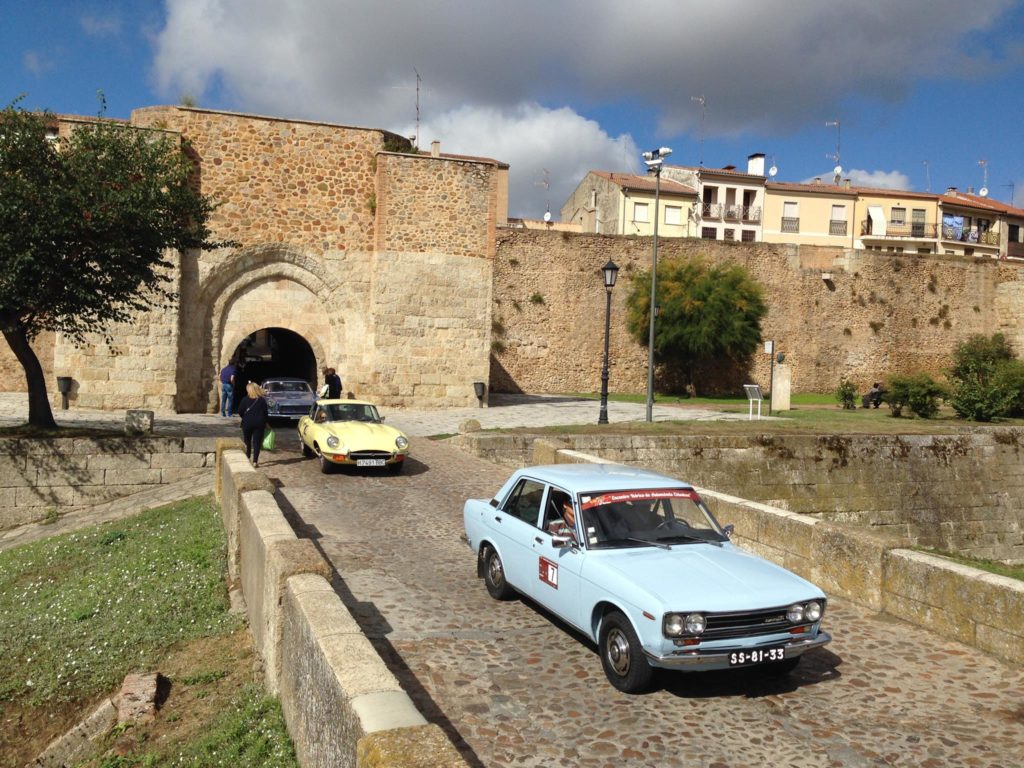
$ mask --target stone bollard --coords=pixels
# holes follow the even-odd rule
[[[139,410],[131,409],[126,411],[126,420],[125,429],[127,434],[152,434],[154,425],[154,412],[150,410]]]
[[[468,419],[463,421],[458,425],[459,433],[464,434],[480,431],[482,429],[479,421],[475,419]]]

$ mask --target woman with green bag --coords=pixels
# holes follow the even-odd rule
[[[249,382],[246,387],[246,396],[242,400],[237,411],[241,417],[241,423],[246,455],[252,462],[253,467],[258,467],[260,452],[264,442],[265,432],[268,428],[269,412],[264,390],[254,382]]]

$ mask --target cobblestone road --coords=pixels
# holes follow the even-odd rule
[[[619,693],[605,681],[595,649],[529,601],[494,602],[475,575],[475,559],[460,538],[462,503],[467,496],[489,497],[505,478],[508,470],[468,456],[443,443],[417,440],[405,475],[343,473],[323,477],[314,462],[284,450],[260,465],[279,486],[281,503],[335,564],[340,594],[428,719],[440,725],[474,766],[792,766],[894,766],[1016,768],[1024,764],[1024,671],[981,655],[967,647],[840,600],[832,600],[826,624],[836,639],[831,645],[808,654],[788,681],[768,683],[751,670],[745,673],[659,674],[657,691],[637,698]]]

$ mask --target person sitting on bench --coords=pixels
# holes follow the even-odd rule
[[[877,409],[881,405],[883,396],[885,392],[880,382],[875,382],[870,390],[866,394],[862,396],[862,408],[868,408],[872,406]]]

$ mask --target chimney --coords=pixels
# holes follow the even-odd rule
[[[974,190],[973,186],[969,185],[967,189],[967,194],[974,194]]]
[[[765,176],[765,171],[764,165],[765,163],[765,155],[762,153],[755,153],[748,156],[747,174],[751,175]]]
[[[846,189],[850,189],[852,185],[851,184],[851,178],[847,178],[843,180],[843,185]]]
[[[812,183],[818,185],[816,184],[821,184],[821,177],[815,177]]]
[[[955,187],[948,187],[945,194],[952,197],[956,197],[957,192],[957,188]]]
[[[440,156],[440,140],[433,140],[431,143],[431,156],[436,158]]]

